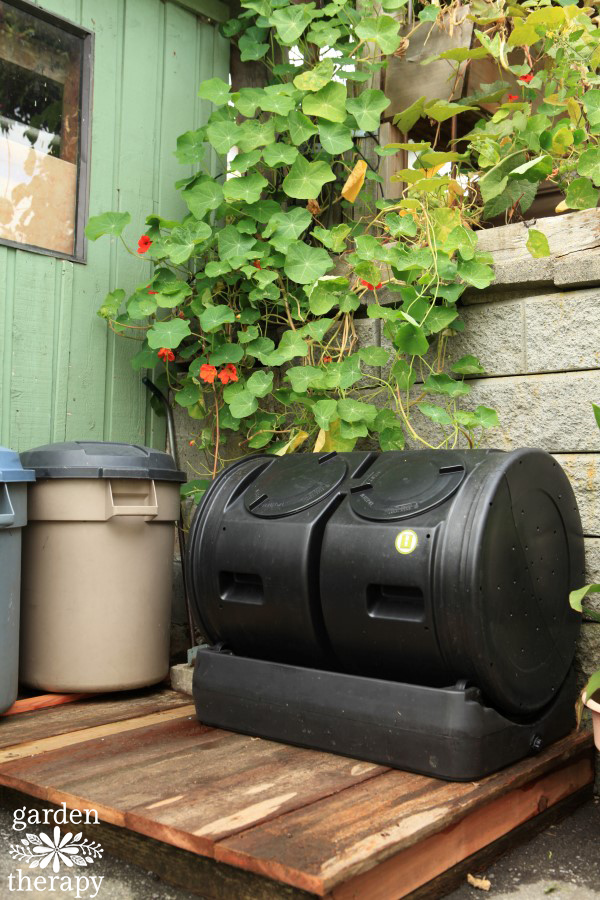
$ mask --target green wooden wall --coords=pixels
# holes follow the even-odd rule
[[[0,245],[0,444],[22,450],[50,442],[79,439],[112,440],[164,445],[164,422],[150,414],[146,392],[129,362],[140,344],[111,334],[96,313],[106,293],[118,286],[129,290],[150,275],[150,263],[129,255],[118,242],[106,237],[88,245],[87,264],[77,264]],[[214,75],[228,78],[229,48],[214,24],[227,18],[226,6],[215,0],[42,0],[35,4],[95,32],[90,188],[90,216],[108,210],[130,210],[133,219],[125,235],[135,248],[147,214],[153,211],[174,219],[186,211],[173,187],[174,181],[191,173],[191,167],[179,164],[173,154],[178,134],[204,124],[211,105],[197,98],[199,82]]]

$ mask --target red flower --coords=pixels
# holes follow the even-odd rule
[[[175,360],[175,356],[172,350],[164,347],[158,351],[158,357],[163,359],[166,362],[171,362]]]
[[[155,295],[159,292],[151,290],[150,290],[149,289],[147,293],[150,295]]]
[[[189,442],[189,446],[195,446],[195,440],[190,440]]]
[[[519,77],[518,80],[528,84],[533,80],[534,76],[534,75],[530,73]]]
[[[138,254],[145,254],[153,242],[150,239],[147,235],[142,235],[138,242]]]
[[[371,284],[363,279],[359,279],[360,283],[364,286],[371,290],[375,290],[379,289],[383,285],[381,281],[376,285],[375,286]]]
[[[322,361],[324,363],[331,363],[332,361],[332,357],[330,356],[323,356]]]
[[[219,379],[224,385],[231,381],[232,382],[237,382],[238,378],[237,371],[235,365],[231,364],[227,364],[218,374]]]
[[[200,369],[200,379],[210,384],[214,383],[215,379],[217,375],[217,371],[216,367],[207,364],[203,364]]]
[[[257,258],[252,264],[256,269],[261,270],[261,268],[262,268],[259,260]]]
[[[509,94],[507,99],[509,103],[510,102],[514,102],[519,100],[519,95]]]

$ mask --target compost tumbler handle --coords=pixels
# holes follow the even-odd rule
[[[10,497],[7,484],[0,485],[1,490],[0,501],[0,509],[4,509],[8,508],[9,512],[0,513],[0,527],[9,527],[15,524],[16,516]]]
[[[155,518],[158,514],[158,504],[156,492],[155,482],[151,480],[150,497],[150,503],[146,505],[121,505],[115,502],[113,494],[112,483],[108,480],[107,485],[106,510],[106,520],[119,516],[142,516],[148,518]]]

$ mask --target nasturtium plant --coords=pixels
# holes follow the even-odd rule
[[[342,451],[368,445],[391,451],[420,444],[434,447],[478,444],[484,430],[499,424],[494,409],[469,405],[470,379],[485,372],[475,355],[449,355],[449,341],[463,329],[459,301],[465,290],[485,290],[493,281],[491,258],[477,248],[477,228],[483,219],[503,215],[507,221],[528,211],[541,181],[550,180],[565,193],[563,208],[580,209],[596,206],[600,192],[600,31],[594,9],[565,2],[472,0],[469,13],[474,22],[474,45],[441,53],[450,67],[487,57],[498,65],[499,80],[473,88],[467,97],[454,94],[452,76],[446,92],[433,100],[423,96],[395,117],[403,141],[379,144],[379,125],[391,102],[380,85],[391,54],[404,55],[415,32],[447,27],[443,4],[417,4],[417,18],[409,28],[407,0],[385,0],[379,16],[362,0],[288,3],[283,0],[241,0],[242,13],[222,25],[222,34],[238,45],[242,61],[261,61],[265,84],[236,90],[219,77],[203,81],[198,93],[213,109],[205,125],[177,137],[175,156],[194,172],[176,183],[187,212],[179,222],[149,215],[136,252],[152,263],[152,273],[129,297],[119,288],[107,295],[99,312],[113,330],[141,342],[132,364],[136,370],[162,367],[162,380],[199,428],[195,446],[211,458],[205,473],[214,475],[226,461],[232,435],[238,452]],[[378,167],[361,156],[365,134],[372,135],[378,160],[409,153],[409,166],[393,176],[404,185],[400,198],[383,198]],[[86,230],[90,241],[105,235],[121,239],[131,215],[108,212],[90,219]],[[526,245],[535,258],[551,252],[543,232],[531,227]],[[451,145],[441,142],[451,119],[463,123]],[[209,481],[199,478],[186,492],[199,498]],[[380,339],[368,341],[371,320],[380,320]]]

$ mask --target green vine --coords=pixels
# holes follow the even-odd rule
[[[391,55],[403,56],[416,29],[443,29],[459,5],[423,4],[415,21],[409,23],[405,0],[383,0],[382,11],[351,0],[289,4],[286,0],[244,0],[242,14],[223,25],[223,34],[238,44],[242,62],[265,64],[265,86],[234,90],[218,77],[203,82],[198,95],[214,105],[207,125],[177,138],[177,158],[197,171],[176,184],[190,213],[178,222],[150,214],[136,250],[154,263],[153,277],[127,298],[121,289],[108,294],[99,312],[115,332],[142,342],[133,367],[153,369],[162,359],[166,384],[200,427],[195,445],[211,459],[199,473],[214,474],[227,462],[228,435],[237,435],[237,452],[289,453],[298,450],[350,450],[365,439],[386,451],[410,445],[477,446],[483,430],[499,424],[494,409],[462,407],[470,389],[467,377],[484,373],[480,362],[470,354],[448,364],[448,341],[463,328],[457,303],[466,288],[484,289],[494,281],[490,257],[478,250],[476,230],[483,218],[504,214],[507,221],[527,211],[542,180],[549,179],[565,192],[564,208],[582,209],[597,205],[600,181],[600,110],[598,29],[594,11],[569,4],[475,0],[470,9],[475,26],[473,47],[451,49],[441,55],[458,68],[487,56],[496,61],[500,79],[463,98],[452,95],[459,76],[449,78],[448,97],[418,100],[394,119],[407,140],[375,148],[379,158],[410,152],[410,165],[394,176],[405,186],[399,200],[381,197],[383,178],[363,157],[365,134],[377,142],[381,117],[391,102],[376,85]],[[92,241],[105,234],[121,237],[130,214],[112,212],[91,218],[85,231]],[[358,341],[358,321],[382,319],[383,346]],[[528,246],[534,257],[550,253],[545,235],[531,228]],[[470,123],[453,133],[453,143],[443,139],[449,121]],[[199,495],[207,483],[201,479],[187,489]],[[222,174],[212,175],[216,154]],[[417,128],[425,140],[409,138]]]

